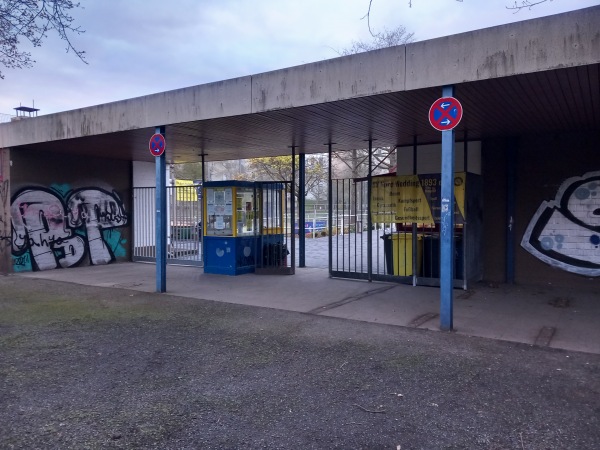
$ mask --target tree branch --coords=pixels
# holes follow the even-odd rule
[[[517,13],[523,9],[527,8],[530,9],[539,4],[547,2],[547,0],[529,1],[531,0],[521,0],[521,5],[517,4],[520,2],[515,1],[513,6],[506,6],[506,9],[513,10]]]
[[[49,31],[55,31],[61,40],[66,41],[66,52],[73,51],[80,60],[87,64],[84,56],[85,52],[75,48],[71,40],[71,35],[85,33],[79,26],[74,26],[74,18],[69,14],[70,10],[80,7],[80,3],[72,0],[0,0],[0,64],[7,68],[27,68],[32,66],[34,62],[29,52],[18,50],[22,39],[26,39],[35,47],[41,46]],[[5,77],[0,71],[0,79]]]
[[[375,36],[371,29],[370,24],[370,14],[373,0],[369,0],[369,4],[367,13],[360,19],[362,20],[366,18],[367,18],[368,29],[371,35],[371,36],[375,37]]]

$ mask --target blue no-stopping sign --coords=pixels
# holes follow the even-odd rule
[[[165,139],[163,135],[159,133],[152,135],[149,144],[149,149],[152,155],[157,157],[162,155],[166,148],[166,143]]]
[[[434,102],[431,107],[429,113],[429,121],[434,128],[439,131],[447,131],[456,127],[462,118],[463,112],[462,106],[456,98],[452,97],[442,97]]]

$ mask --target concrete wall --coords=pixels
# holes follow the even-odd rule
[[[11,230],[10,207],[10,151],[7,149],[0,149],[0,273],[9,273],[11,270]]]
[[[58,157],[52,154],[19,150],[12,150],[10,215],[13,229],[12,240],[12,271],[44,270],[94,264],[106,264],[116,261],[130,261],[131,162],[68,156]]]
[[[483,253],[484,279],[495,282],[504,282],[506,278],[506,229],[508,221],[506,212],[507,206],[507,150],[508,143],[504,140],[487,140],[482,143],[482,155],[483,193],[484,200],[483,213]]]
[[[515,282],[525,284],[550,284],[574,286],[600,282],[600,179],[600,161],[596,150],[600,147],[600,136],[596,133],[574,133],[571,134],[521,137],[518,142],[517,171],[517,200],[515,214]],[[508,224],[506,212],[506,143],[501,141],[484,142],[484,223],[485,279],[504,282],[505,274],[506,228]],[[585,176],[591,177],[595,172],[596,178],[580,184],[571,191],[571,201],[563,203],[565,208],[551,211],[553,205],[548,203],[555,201],[568,180]],[[536,255],[520,244],[528,230],[536,229],[532,241],[547,241],[537,246],[542,249]]]
[[[156,187],[156,163],[145,162],[139,161],[132,161],[133,173],[133,187]],[[167,175],[166,177],[169,182],[170,179],[169,172],[169,168],[167,165]]]

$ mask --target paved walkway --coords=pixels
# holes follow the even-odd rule
[[[171,295],[295,311],[355,320],[439,331],[439,289],[435,288],[335,279],[329,278],[327,270],[316,268],[297,268],[295,275],[285,276],[248,274],[234,277],[220,275],[204,274],[200,267],[168,266],[167,271],[167,291]],[[455,290],[454,315],[455,333],[570,350],[600,354],[600,288],[597,283],[591,282],[590,288],[577,291],[552,286],[530,287],[501,285],[497,287],[479,284],[467,291]],[[125,288],[137,291],[156,292],[155,265],[138,263],[121,263],[102,266],[86,267],[21,274],[15,276],[26,278],[40,278],[95,286]]]

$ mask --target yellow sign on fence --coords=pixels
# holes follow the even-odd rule
[[[177,189],[177,201],[183,201],[194,202],[198,201],[198,196],[197,187],[195,186],[193,181],[187,180],[183,180],[175,179],[175,185]]]
[[[427,175],[388,176],[374,177],[372,181],[371,201],[372,221],[376,223],[418,223],[432,225],[439,220],[440,212],[440,203],[441,183],[439,174]],[[459,214],[464,218],[464,204],[466,173],[456,173],[454,179],[456,204]]]

